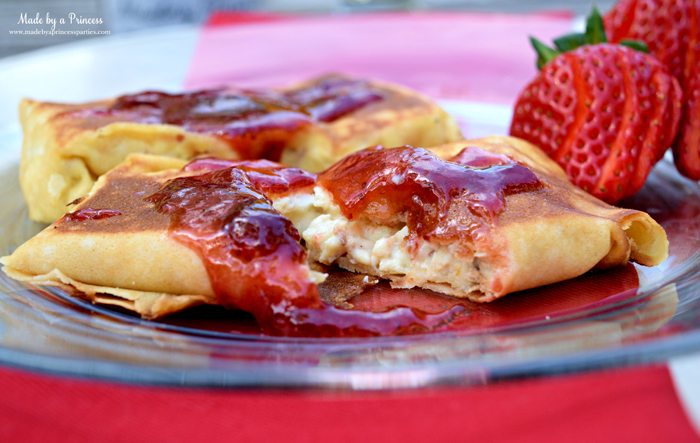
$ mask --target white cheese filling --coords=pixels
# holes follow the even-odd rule
[[[301,234],[315,218],[320,214],[314,205],[314,194],[310,192],[299,192],[287,195],[273,200],[273,207],[283,215],[289,219]],[[309,277],[312,282],[317,284],[321,283],[327,278],[327,274],[310,269],[309,272]]]
[[[460,243],[438,244],[419,238],[409,238],[407,227],[395,228],[375,224],[365,220],[349,220],[342,213],[330,194],[320,186],[316,186],[313,193],[297,193],[275,201],[275,207],[292,221],[299,230],[306,245],[310,259],[327,265],[336,264],[345,269],[379,276],[391,280],[393,287],[409,288],[418,286],[461,297],[483,290],[479,258],[464,248]]]

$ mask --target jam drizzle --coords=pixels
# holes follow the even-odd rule
[[[156,192],[146,198],[160,212],[170,216],[170,235],[199,254],[206,266],[212,286],[220,304],[226,307],[240,309],[252,313],[262,325],[274,326],[275,313],[284,312],[291,307],[319,307],[319,299],[315,285],[310,281],[306,264],[306,253],[299,242],[300,236],[289,220],[274,209],[270,200],[253,185],[241,169],[227,168],[200,175],[181,177],[170,180]]]
[[[62,219],[68,222],[81,222],[89,220],[97,220],[109,218],[116,216],[122,215],[122,212],[118,210],[108,209],[103,209],[83,208],[65,214]]]
[[[449,161],[443,161],[425,149],[406,147],[387,149],[380,147],[369,148],[350,155],[319,175],[318,182],[333,195],[335,201],[348,219],[364,218],[382,224],[399,226],[406,223],[412,236],[450,240],[458,239],[464,236],[473,237],[492,224],[495,217],[505,209],[505,196],[540,189],[543,185],[532,171],[506,156],[490,153],[477,148],[467,147]]]
[[[213,89],[177,94],[149,91],[118,97],[109,108],[91,110],[94,114],[148,124],[173,124],[192,132],[212,134],[227,142],[243,159],[260,158],[279,160],[283,149],[290,137],[298,131],[316,122],[332,122],[369,104],[384,99],[368,82],[336,76],[327,76],[304,87],[284,92],[247,90]]]
[[[462,306],[439,313],[427,313],[410,307],[396,307],[385,312],[363,312],[341,309],[321,301],[316,285],[310,281],[305,252],[300,243],[300,236],[289,220],[278,213],[252,178],[256,174],[285,176],[284,168],[268,161],[238,162],[239,166],[219,168],[227,163],[216,160],[197,160],[184,167],[189,171],[209,171],[199,175],[179,177],[169,180],[156,192],[145,198],[157,211],[170,217],[169,235],[194,251],[202,258],[218,301],[224,307],[243,310],[253,314],[264,332],[272,335],[329,337],[352,336],[396,335],[430,331],[445,327],[453,318],[465,314]],[[307,182],[310,176],[302,175]]]
[[[255,187],[267,196],[274,195],[279,196],[310,187],[316,183],[316,175],[299,168],[286,167],[278,163],[267,160],[247,160],[239,161],[227,160],[210,157],[203,157],[191,161],[183,167],[183,171],[213,171],[233,167],[245,171],[248,178]]]

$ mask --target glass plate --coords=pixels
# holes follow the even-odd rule
[[[571,281],[515,294],[487,305],[474,305],[457,330],[413,336],[347,339],[279,338],[261,336],[243,315],[204,307],[160,322],[145,321],[123,312],[95,306],[57,289],[20,284],[0,273],[0,363],[38,370],[135,382],[184,385],[341,387],[359,389],[426,386],[441,383],[480,384],[507,377],[544,374],[659,360],[700,348],[700,185],[681,178],[667,159],[656,167],[643,191],[623,205],[647,211],[663,225],[670,237],[671,257],[655,269],[633,265],[587,275]],[[53,66],[62,84],[75,85],[66,60],[93,60],[77,74],[86,78],[85,93],[65,88],[66,100],[83,100],[122,91],[153,87],[175,88],[182,84],[186,68],[175,48],[185,52],[193,48],[196,35],[192,30],[177,29],[56,49],[0,63],[0,85],[12,78],[18,89],[8,96],[29,95],[39,80],[25,69],[29,65],[38,69]],[[0,131],[0,187],[4,192],[0,205],[0,254],[5,255],[43,227],[29,221],[17,182],[18,152],[21,137],[15,124]],[[510,115],[508,106],[497,100],[476,101],[448,94],[438,94],[446,108],[467,125],[470,135],[505,132]],[[121,82],[108,72],[128,58],[136,69],[145,69],[140,83]],[[380,290],[364,303],[367,310],[397,298],[396,292]],[[404,301],[411,298],[411,291],[402,291]],[[245,29],[266,32],[263,25]],[[58,98],[54,87],[46,98]],[[444,27],[439,19],[430,26]],[[13,112],[5,105],[0,114]],[[305,24],[299,32],[311,32]],[[232,324],[249,326],[232,329]]]

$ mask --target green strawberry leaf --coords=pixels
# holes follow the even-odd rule
[[[626,40],[620,40],[619,44],[644,53],[649,53],[649,49],[647,45],[644,42],[636,40]]]
[[[594,6],[587,20],[585,34],[587,43],[592,44],[604,43],[607,42],[607,37],[605,31],[603,19],[598,9]]]
[[[574,50],[582,46],[589,45],[594,45],[608,42],[605,31],[603,18],[597,8],[594,5],[586,22],[586,28],[585,33],[570,33],[553,40],[555,49],[545,44],[541,41],[531,36],[530,41],[537,54],[537,66],[539,70],[550,61],[562,53]],[[619,44],[641,52],[649,53],[649,49],[644,42],[633,40],[621,40]]]
[[[537,66],[539,70],[550,61],[560,54],[559,52],[552,48],[546,45],[542,42],[534,37],[530,36],[530,41],[538,56],[537,61]]]
[[[587,40],[586,35],[582,33],[571,33],[555,39],[553,42],[556,48],[561,52],[570,51],[586,44]]]

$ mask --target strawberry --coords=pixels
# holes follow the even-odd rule
[[[679,80],[685,96],[679,134],[673,146],[674,158],[677,168],[684,176],[700,181],[700,0],[622,0],[605,16],[605,25],[612,42],[630,38],[644,41],[652,54],[668,67],[672,74]]]
[[[614,203],[637,192],[643,185],[654,164],[659,161],[675,137],[680,117],[682,93],[678,82],[661,62],[641,51],[646,47],[638,42],[626,41],[621,45],[607,43],[601,15],[595,9],[588,21],[585,34],[572,34],[556,39],[554,50],[534,38],[530,39],[538,54],[539,74],[522,91],[516,103],[509,133],[538,145],[552,158],[564,168],[572,182],[588,192],[610,203]]]

